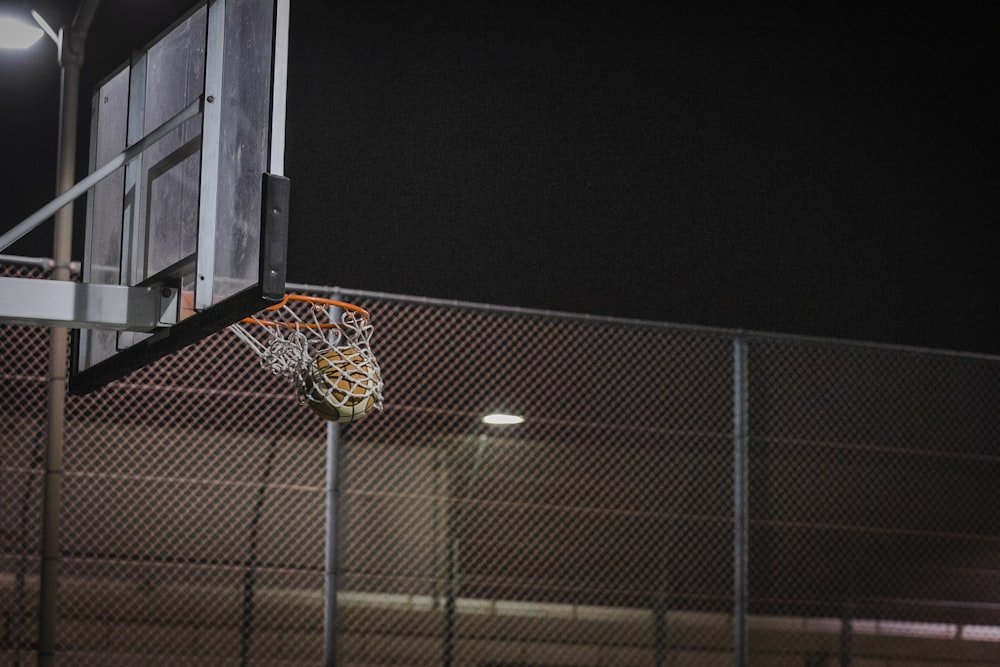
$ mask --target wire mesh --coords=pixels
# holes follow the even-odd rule
[[[405,303],[379,303],[380,363],[385,370],[387,398],[383,415],[351,427],[346,450],[344,587],[358,596],[358,609],[348,609],[345,644],[360,664],[475,664],[621,664],[658,659],[653,608],[661,615],[660,663],[666,658],[668,614],[680,607],[726,615],[731,607],[729,439],[730,417],[728,340],[608,323],[592,323]],[[710,650],[724,655],[730,646],[696,625],[678,624],[669,631],[675,646],[709,644]],[[514,429],[485,425],[480,417],[496,409],[523,415],[526,421]],[[648,361],[653,352],[668,363],[654,370]],[[381,602],[404,607],[387,616]],[[687,552],[697,557],[672,558],[672,552]]]
[[[809,632],[838,639],[832,649],[815,652],[850,665],[851,660],[891,658],[893,649],[935,664],[979,660],[988,665],[1000,659],[1000,643],[976,645],[965,628],[1000,625],[999,571],[1000,461],[997,450],[1000,407],[1000,367],[995,359],[941,355],[857,346],[761,339],[754,341],[751,368],[750,570],[751,612],[768,621],[759,633],[758,656],[785,653],[786,628],[773,619],[813,618]]]
[[[385,380],[385,410],[341,430],[337,664],[489,667],[742,664],[734,643],[733,333],[340,292],[373,313],[373,345]],[[1000,478],[1000,359],[938,354],[754,335],[748,337],[749,512],[748,657],[752,665],[991,665],[1000,657],[1000,494],[994,481]],[[70,397],[67,418],[57,639],[59,665],[315,665],[323,660],[324,527],[326,424],[297,403],[292,386],[263,371],[235,336],[222,332],[89,395]],[[46,428],[46,330],[0,324],[3,447],[0,451],[0,561],[1,665],[33,664],[37,623],[42,478]],[[523,415],[525,422],[507,427],[484,424],[480,417],[495,410]]]

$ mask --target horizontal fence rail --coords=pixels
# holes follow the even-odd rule
[[[70,396],[67,412],[57,639],[59,665],[316,665],[334,645],[338,664],[502,667],[644,665],[996,665],[1000,651],[1000,358],[650,323],[337,290],[372,313],[373,345],[384,379],[385,409],[339,431],[338,520],[327,522],[327,425],[298,403],[292,386],[269,374],[235,336],[223,331],[86,396]],[[35,664],[48,337],[44,329],[0,324],[0,621],[0,665]],[[324,637],[325,526],[339,525],[335,643]],[[481,421],[489,411],[518,414],[524,422],[501,427]],[[7,276],[44,277],[42,267],[2,269]],[[333,288],[299,285],[300,291],[331,297]]]

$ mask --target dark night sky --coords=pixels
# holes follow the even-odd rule
[[[1000,45],[997,16],[990,3],[671,3],[652,12],[648,3],[292,2],[287,173],[293,182],[290,281],[564,311],[1000,353],[1000,311],[996,232],[1000,208]],[[8,228],[50,199],[54,174],[58,77],[51,48],[0,58],[0,109],[4,129],[2,227]],[[189,2],[140,3],[104,0],[92,28],[84,77],[85,91],[183,11]],[[8,251],[48,255],[46,234],[40,231]],[[52,23],[67,21],[75,3],[37,2]]]

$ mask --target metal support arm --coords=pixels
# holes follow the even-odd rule
[[[44,326],[58,326],[68,328],[91,328],[147,332],[159,327],[176,323],[179,311],[178,289],[159,286],[133,287],[21,278],[0,278],[0,322]]]

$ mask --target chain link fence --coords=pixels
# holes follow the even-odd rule
[[[337,664],[483,667],[680,666],[750,665],[980,667],[1000,663],[1000,360],[488,307],[341,291],[374,314],[374,345],[385,379],[385,410],[342,429],[339,450],[340,561],[336,621]],[[324,562],[327,426],[296,402],[293,389],[263,370],[235,336],[224,331],[91,394],[68,399],[56,660],[61,665],[313,665],[324,661]],[[46,329],[0,324],[2,448],[0,452],[0,665],[34,664],[37,628],[48,337]],[[491,410],[524,415],[524,424],[502,427],[481,422]],[[41,276],[36,270],[7,270],[7,275]],[[733,361],[736,347],[745,351],[745,366]],[[745,561],[733,551],[743,538]]]

